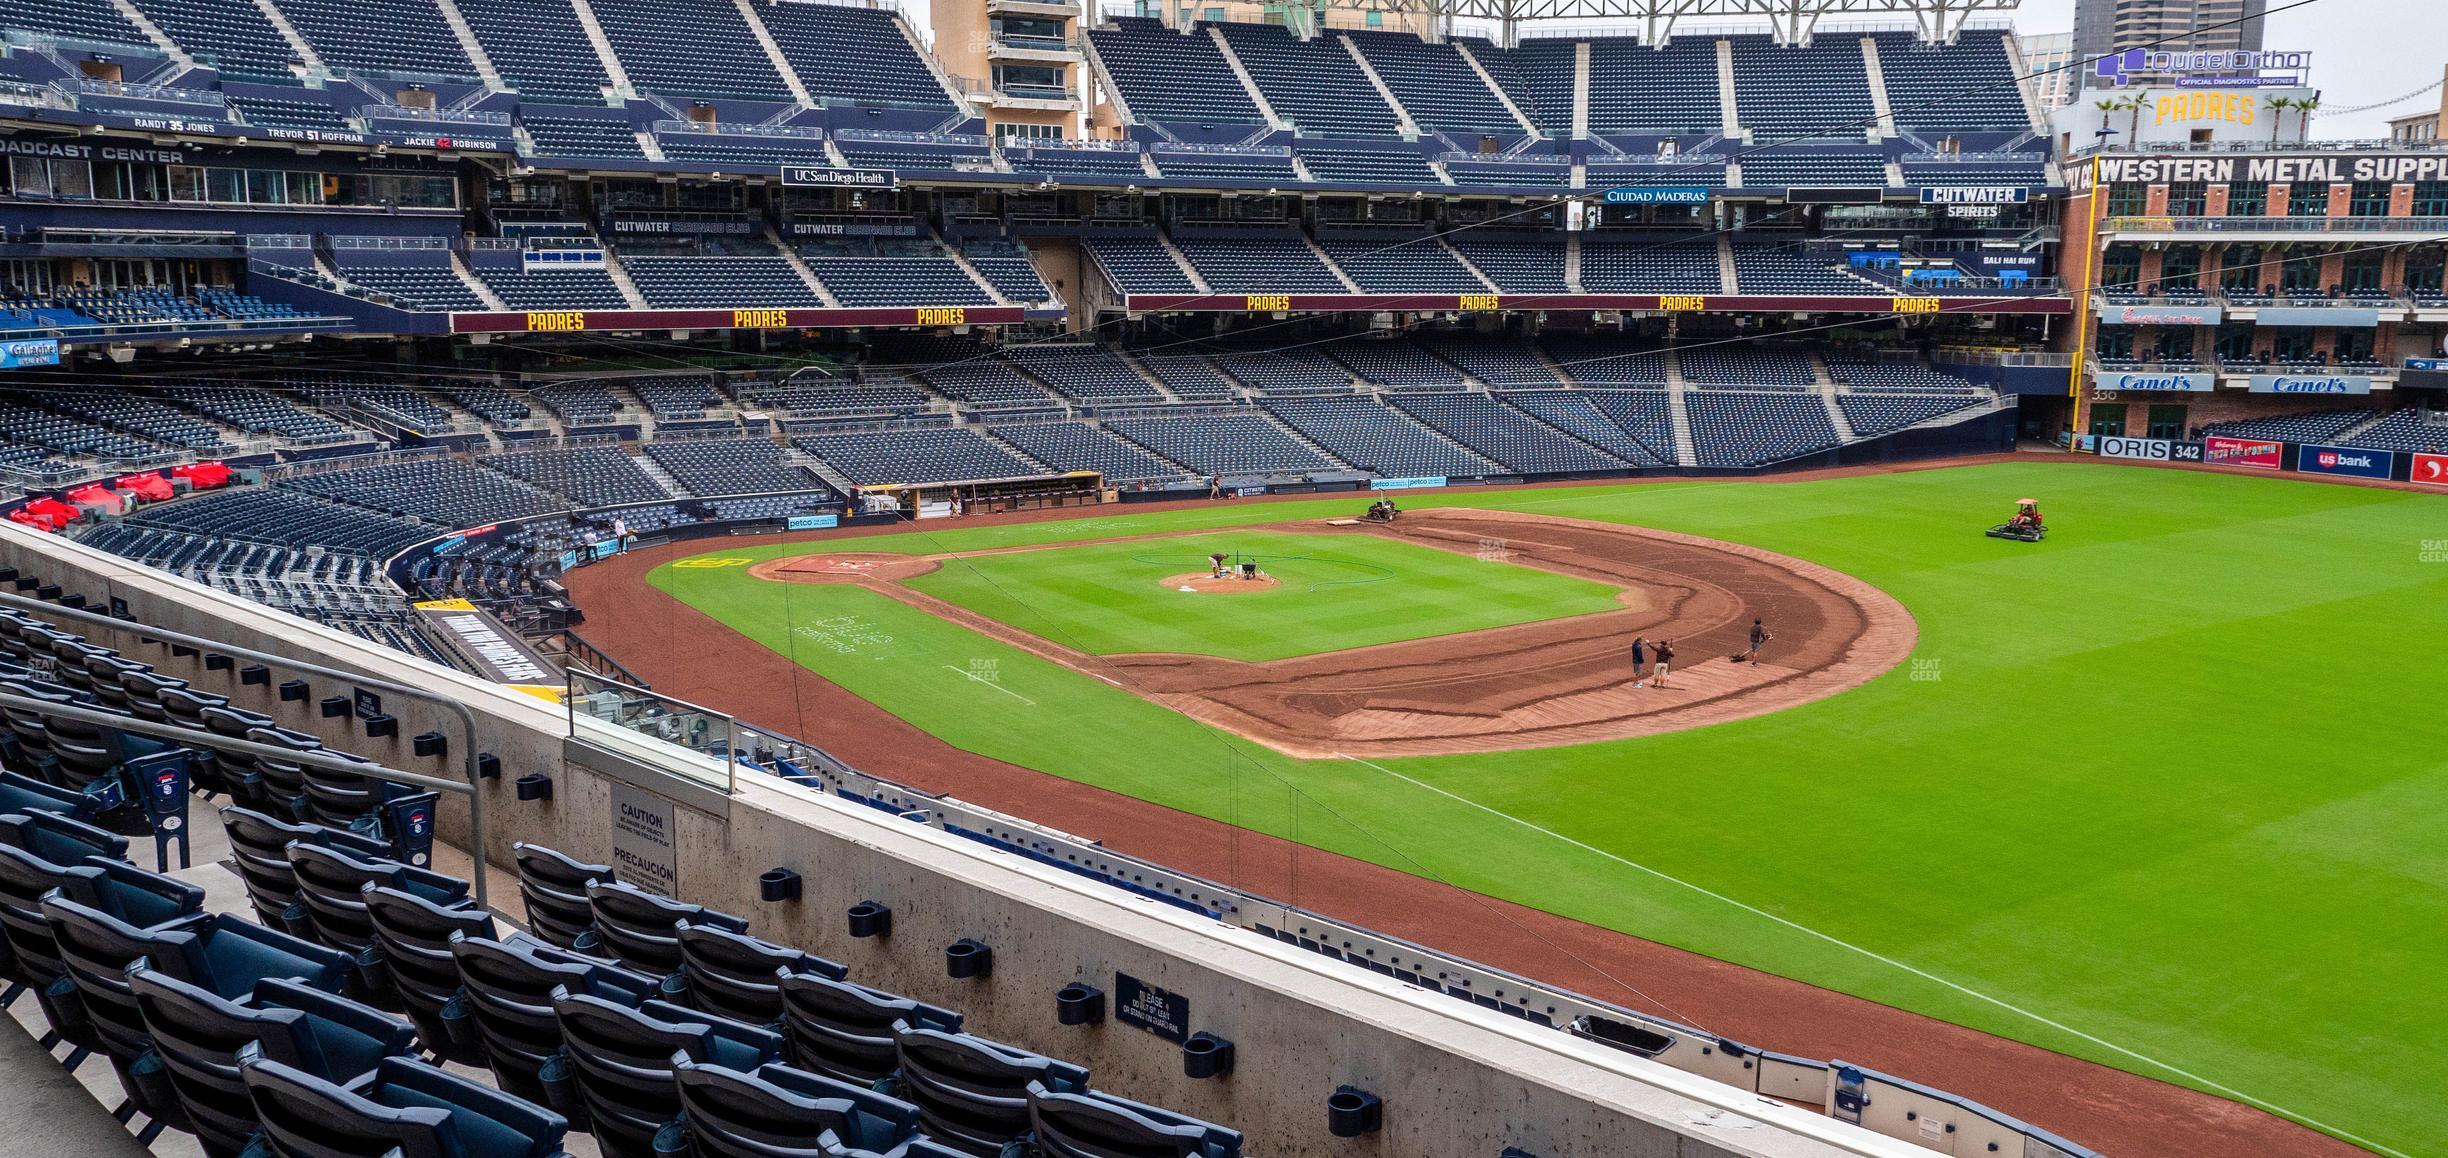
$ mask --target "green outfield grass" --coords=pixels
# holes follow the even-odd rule
[[[855,587],[761,583],[738,570],[657,569],[651,581],[883,707],[969,750],[2174,1082],[2245,1098],[2394,1154],[2448,1154],[2448,1101],[2438,1095],[2448,1023],[2448,717],[2434,708],[2448,613],[2448,497],[2176,470],[2028,463],[1795,483],[1716,482],[1406,497],[1407,507],[1451,503],[1629,523],[1747,543],[1831,566],[1880,586],[1910,608],[1922,633],[1913,662],[1855,691],[1769,716],[1669,735],[1560,749],[1379,762],[1291,760],[1121,691]],[[858,539],[857,549],[925,553],[1253,525],[1352,512],[1345,497]],[[2055,537],[2032,546],[1981,537],[2025,493],[2043,498]],[[730,543],[716,553],[768,558],[810,547]],[[960,672],[992,659],[999,693],[981,694]]]
[[[1620,590],[1608,585],[1370,535],[1234,531],[966,556],[944,560],[940,569],[909,581],[911,586],[1022,630],[1089,654],[1182,653],[1252,661],[1272,660],[1617,609]],[[1264,591],[1185,594],[1162,580],[1208,569],[1212,551],[1255,559],[1279,584]]]

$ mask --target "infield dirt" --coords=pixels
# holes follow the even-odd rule
[[[1302,758],[1439,755],[1572,744],[1653,734],[1773,712],[1851,689],[1902,663],[1917,640],[1912,618],[1898,602],[1865,583],[1815,564],[1736,544],[1643,528],[1507,511],[1442,509],[1417,512],[1394,524],[1317,523],[1276,528],[1325,535],[1376,535],[1606,583],[1632,593],[1618,610],[1265,662],[1180,654],[1095,655],[1064,646],[904,584],[956,557],[829,553],[772,560],[750,570],[758,578],[796,582],[856,583],[1010,645],[1098,677],[1206,723]],[[1668,688],[1635,686],[1630,644],[1637,637],[1672,640],[1679,657]],[[1758,662],[1734,662],[1758,617],[1775,636]]]

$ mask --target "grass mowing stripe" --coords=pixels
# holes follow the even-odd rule
[[[1346,759],[1590,853],[1600,856],[1758,917],[1771,921],[2038,1023],[2075,1036],[2157,1070],[2397,1158],[2410,1156],[2173,1065],[1902,961],[1567,836],[1361,758],[1337,754]]]
[[[2420,561],[2423,542],[2448,538],[2448,497],[2141,467],[2011,464],[1790,483],[1687,484],[1444,494],[1436,502],[1632,523],[1753,544],[1855,574],[1902,600],[1921,626],[1920,662],[1830,700],[1727,725],[1576,748],[1381,762],[1409,777],[1772,912],[2236,1088],[2259,1091],[2378,1150],[2448,1153],[2448,1107],[2430,1089],[2448,1019],[2437,993],[2437,931],[2448,918],[2448,719],[2415,708],[2448,630],[2448,567]],[[1387,792],[1383,775],[1339,761],[1296,762],[1234,745],[1176,714],[871,594],[797,585],[802,615],[862,615],[908,651],[885,659],[802,647],[799,661],[960,747],[1383,864],[1386,851],[1336,824],[1326,808],[1369,825],[1455,885],[2130,1069],[2134,1059],[1645,876],[1428,793]],[[1351,499],[1243,505],[865,538],[856,548],[938,552],[1351,515]],[[655,582],[788,654],[772,588],[741,574],[663,569]],[[1981,537],[2022,494],[2040,495],[2057,533],[2037,546]],[[1000,655],[1001,682],[1041,707],[986,692],[947,696],[941,665]],[[718,553],[768,558],[812,548],[732,543]]]

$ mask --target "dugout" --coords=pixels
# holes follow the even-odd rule
[[[1098,471],[1071,471],[1060,475],[950,482],[877,484],[858,487],[861,511],[874,512],[880,499],[908,518],[946,517],[955,512],[954,499],[964,513],[987,513],[1099,504],[1116,500]]]

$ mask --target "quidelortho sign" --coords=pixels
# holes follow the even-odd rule
[[[2203,460],[2203,445],[2195,442],[2113,436],[2101,436],[2096,443],[2096,452],[2102,456],[2152,461],[2197,463]]]
[[[2386,479],[2390,476],[2394,460],[2394,452],[2361,448],[2309,444],[2298,447],[2297,468],[2299,472]]]
[[[2102,391],[2129,392],[2208,392],[2214,390],[2215,376],[2207,372],[2185,373],[2159,372],[2104,372],[2095,374],[2093,379],[2095,389]]]
[[[2303,374],[2266,374],[2251,376],[2248,390],[2253,393],[2288,394],[2366,395],[2372,392],[2373,380],[2367,377],[2338,375]]]

